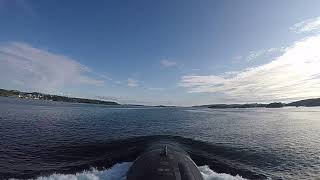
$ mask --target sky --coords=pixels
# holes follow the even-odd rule
[[[54,1],[48,0],[0,0],[0,88],[39,92],[77,97],[116,101],[122,103],[153,105],[180,105],[184,106],[219,103],[286,102],[309,98],[320,97],[320,0],[271,0],[265,1],[235,0],[163,0],[159,1],[149,0],[121,0],[95,1],[73,0],[68,1],[58,0]]]

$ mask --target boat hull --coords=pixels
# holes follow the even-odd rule
[[[174,147],[169,146],[165,146],[162,148],[154,149],[146,152],[137,158],[129,170],[127,176],[127,180],[203,180],[203,178],[195,163],[192,160],[185,152],[181,151],[177,151]]]

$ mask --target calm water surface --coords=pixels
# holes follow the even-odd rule
[[[218,173],[226,173],[234,176],[239,175],[245,178],[254,179],[314,179],[320,176],[320,108],[292,108],[270,109],[263,108],[251,109],[225,109],[217,110],[202,108],[155,108],[151,107],[139,108],[130,107],[122,108],[115,108],[96,105],[78,104],[5,98],[0,97],[0,179],[15,178],[35,178],[41,176],[49,176],[53,173],[69,174],[80,172],[94,167],[100,170],[112,167],[117,163],[126,162],[131,162],[147,147],[154,142],[165,141],[177,144],[187,151],[199,166],[208,165],[210,169]]]

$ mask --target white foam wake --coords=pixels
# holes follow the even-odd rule
[[[126,174],[132,164],[132,162],[125,162],[117,164],[116,164],[109,169],[102,170],[98,170],[94,168],[88,171],[84,171],[79,173],[73,174],[61,174],[55,173],[49,176],[36,178],[35,180],[125,180],[126,178]],[[199,169],[205,180],[245,180],[245,179],[238,175],[237,176],[233,176],[228,174],[222,173],[217,173],[212,170],[207,166],[200,166]]]
[[[212,170],[207,166],[201,166],[199,167],[198,167],[201,173],[205,180],[246,180],[246,179],[241,177],[241,176],[238,175],[234,176],[228,174],[222,173],[217,173]]]
[[[79,173],[73,174],[61,174],[55,173],[49,176],[41,177],[36,178],[35,180],[125,180],[126,178],[126,174],[132,164],[132,162],[122,162],[124,163],[120,163],[116,164],[109,169],[102,170],[98,170],[94,168],[88,171],[84,171]]]

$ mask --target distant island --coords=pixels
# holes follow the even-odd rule
[[[195,107],[201,107],[217,109],[237,108],[256,108],[260,107],[269,108],[279,108],[287,106],[293,106],[297,107],[301,106],[308,107],[320,106],[320,98],[315,98],[313,99],[308,99],[287,103],[275,102],[267,104],[256,103],[242,104],[213,104],[197,106],[192,106]]]
[[[105,101],[92,99],[78,98],[70,97],[55,95],[46,94],[37,92],[33,92],[29,93],[30,92],[25,92],[14,90],[10,90],[0,89],[0,96],[9,97],[14,97],[26,99],[42,100],[55,101],[65,102],[78,103],[98,104],[107,105],[121,105],[116,102],[110,101]]]
[[[169,107],[173,108],[178,106],[166,105],[157,105],[152,107],[166,108],[171,108]]]
[[[0,96],[7,97],[13,97],[25,99],[43,100],[52,101],[64,102],[79,103],[95,104],[108,105],[122,105],[116,102],[100,100],[93,99],[79,98],[63,96],[47,94],[36,92],[24,92],[16,90],[10,90],[0,89]],[[289,103],[275,102],[267,104],[268,103],[257,103],[235,104],[212,104],[196,106],[191,107],[197,107],[217,109],[240,108],[278,108],[291,106],[298,107],[302,106],[305,107],[311,107],[320,106],[320,98],[316,98],[312,99],[307,99],[291,102]],[[146,105],[130,104],[126,104],[122,106],[143,107]],[[152,107],[160,107],[158,108],[167,107],[177,107],[173,106],[157,105]]]

